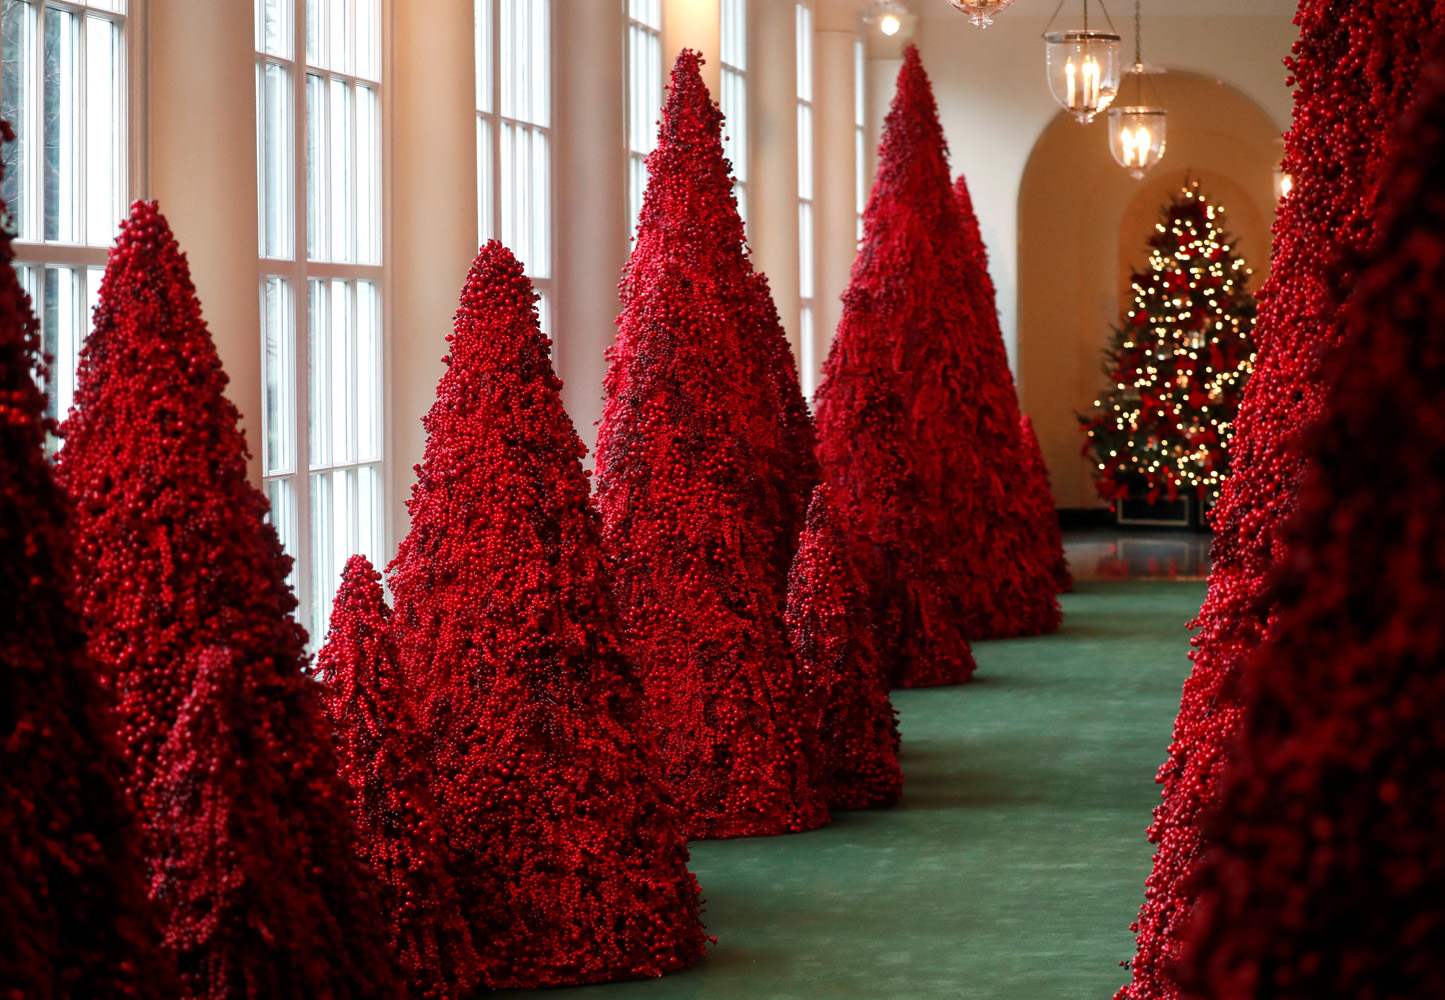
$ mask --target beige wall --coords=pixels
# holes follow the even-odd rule
[[[1100,356],[1128,298],[1128,276],[1148,259],[1146,244],[1163,204],[1188,175],[1198,178],[1205,193],[1226,210],[1226,224],[1237,238],[1237,248],[1261,275],[1267,267],[1270,225],[1274,210],[1273,170],[1279,156],[1278,133],[1270,117],[1243,94],[1216,81],[1190,74],[1163,74],[1154,80],[1162,103],[1171,111],[1165,160],[1144,181],[1135,181],[1098,148],[1106,142],[1103,122],[1084,127],[1060,112],[1041,135],[1024,172],[1018,202],[1018,339],[1016,365],[1022,408],[1032,416],[1052,477],[1056,502],[1063,507],[1099,506],[1090,470],[1080,455],[1082,438],[1074,412],[1089,410],[1101,387]]]

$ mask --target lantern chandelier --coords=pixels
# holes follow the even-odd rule
[[[1115,31],[1102,0],[1096,0],[1109,23],[1110,31],[1090,30],[1088,22],[1089,0],[1083,0],[1083,28],[1063,31],[1048,31],[1066,0],[1061,0],[1045,31],[1047,73],[1051,91],[1056,101],[1081,123],[1087,124],[1111,103],[1117,92],[1120,80],[1120,37]]]
[[[968,15],[973,24],[982,29],[986,28],[993,23],[993,15],[1002,11],[1010,6],[1015,0],[947,0],[954,8]]]
[[[1116,161],[1136,179],[1142,179],[1150,168],[1162,158],[1165,148],[1167,121],[1167,111],[1160,106],[1152,84],[1147,79],[1149,72],[1141,58],[1140,0],[1135,1],[1135,60],[1127,76],[1133,80],[1134,106],[1108,108],[1110,150]],[[1142,93],[1147,83],[1154,99],[1152,106],[1145,104]]]

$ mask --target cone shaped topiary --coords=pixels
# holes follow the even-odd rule
[[[1401,160],[1386,185],[1392,192],[1378,252],[1362,270],[1350,305],[1343,347],[1328,363],[1324,417],[1305,436],[1309,472],[1286,530],[1287,553],[1268,593],[1278,617],[1265,648],[1246,662],[1240,738],[1220,779],[1220,804],[1203,823],[1211,848],[1196,879],[1198,896],[1181,973],[1189,997],[1287,1000],[1370,997],[1415,1000],[1445,996],[1445,725],[1445,525],[1439,514],[1445,507],[1445,65],[1436,63],[1423,82],[1420,112],[1406,119]]]
[[[624,638],[642,681],[646,715],[658,737],[666,773],[692,837],[719,837],[773,834],[811,829],[829,818],[812,757],[811,731],[782,617],[784,555],[796,543],[782,540],[797,483],[787,481],[779,456],[789,449],[775,389],[777,375],[763,360],[776,350],[758,331],[770,319],[742,250],[742,234],[721,145],[721,116],[701,81],[698,55],[685,49],[674,68],[634,249],[622,287],[623,310],[605,384],[606,400],[598,440],[599,500]]]
[[[958,564],[963,546],[955,522],[967,512],[945,509],[955,478],[967,489],[977,484],[981,464],[968,439],[974,422],[962,394],[976,386],[978,365],[964,353],[963,325],[972,324],[971,297],[960,291],[957,276],[966,267],[961,220],[950,188],[943,140],[930,87],[914,47],[908,47],[880,148],[879,172],[864,220],[865,233],[816,400],[820,461],[851,540],[852,557],[871,594],[880,649],[892,684],[910,687],[967,682],[976,667],[965,637],[977,595],[979,552],[968,553],[967,566]]]
[[[424,422],[429,439],[410,502],[412,527],[390,569],[395,606],[392,622],[417,726],[432,738],[438,810],[488,986],[534,987],[659,975],[692,964],[704,951],[696,882],[687,869],[688,850],[676,811],[658,783],[655,753],[640,729],[637,685],[617,644],[602,562],[598,517],[590,503],[583,447],[564,410],[537,317],[534,291],[513,255],[494,240],[480,250],[466,279],[436,402]]]
[[[0,993],[29,1000],[169,998],[181,995],[167,956],[161,951],[156,917],[146,897],[137,822],[121,786],[121,752],[72,607],[69,536],[64,503],[45,456],[45,399],[33,376],[42,366],[40,329],[13,267],[12,234],[0,227],[0,608],[0,774]],[[14,139],[7,123],[0,122],[5,142]]]
[[[245,444],[184,258],[155,203],[137,202],[112,251],[78,372],[76,395],[56,468],[75,505],[77,589],[93,657],[118,704],[119,722],[144,820],[154,896],[166,901],[168,939],[192,993],[207,1000],[247,996],[248,982],[275,982],[271,996],[396,996],[400,990],[377,909],[372,874],[360,862],[330,739],[309,679],[302,675],[304,634],[289,614],[296,604],[285,582],[290,562],[265,520],[266,500],[247,480]],[[234,885],[231,880],[280,871],[291,881],[286,886]],[[205,691],[194,690],[202,652],[213,647],[214,676]],[[237,787],[247,769],[256,769],[255,787]],[[200,773],[201,760],[215,760],[218,774]],[[178,716],[189,699],[192,714],[183,730]],[[234,696],[245,704],[214,705]]]
[[[836,809],[863,809],[897,804],[904,780],[898,762],[899,730],[874,638],[866,591],[849,558],[846,540],[835,515],[827,486],[815,488],[799,550],[791,572],[786,618],[810,696],[821,764],[827,777],[828,805]]]
[[[1163,797],[1148,833],[1157,850],[1136,929],[1138,950],[1130,965],[1133,980],[1117,993],[1119,1000],[1166,1000],[1179,994],[1167,970],[1177,957],[1182,929],[1195,900],[1190,878],[1208,847],[1198,823],[1218,798],[1217,780],[1241,719],[1238,677],[1244,658],[1264,641],[1271,611],[1264,587],[1283,551],[1280,527],[1293,508],[1304,464],[1297,450],[1298,431],[1318,416],[1323,388],[1319,358],[1340,339],[1339,309],[1354,282],[1348,263],[1375,243],[1383,166],[1394,142],[1394,124],[1415,96],[1423,43],[1445,16],[1445,4],[1435,0],[1363,5],[1337,0],[1304,0],[1296,19],[1302,31],[1290,63],[1296,87],[1293,127],[1287,136],[1284,166],[1295,182],[1277,217],[1271,274],[1262,290],[1256,332],[1258,352],[1236,423],[1230,476],[1212,518],[1215,532],[1208,596],[1197,620],[1193,670],[1185,685],[1168,757],[1159,774]]]
[[[1032,505],[1031,519],[1043,526],[1052,565],[1055,589],[1061,593],[1073,591],[1073,578],[1064,552],[1060,520],[1052,493],[1047,468],[1029,415],[1023,414],[1020,421],[1021,445],[1026,474],[1024,485],[1026,501]]]
[[[1057,629],[1062,614],[1053,595],[1061,589],[1058,574],[1062,537],[1045,474],[1041,479],[1023,438],[1017,394],[999,322],[995,289],[988,267],[988,255],[964,175],[958,175],[953,189],[962,222],[963,250],[969,269],[958,278],[971,297],[972,326],[965,332],[979,363],[979,380],[973,405],[983,470],[982,518],[975,516],[962,526],[973,533],[966,545],[989,564],[987,598],[977,603],[968,635],[979,638],[1043,634]]]
[[[379,877],[383,918],[415,999],[466,1000],[480,985],[481,966],[451,873],[422,743],[405,712],[406,697],[379,574],[364,555],[348,559],[334,604],[327,641],[316,658],[324,706],[335,736],[343,773],[353,792],[351,807],[359,832],[358,851]]]

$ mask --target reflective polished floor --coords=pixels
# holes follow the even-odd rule
[[[1207,578],[1212,535],[1204,532],[1116,528],[1065,531],[1064,539],[1066,555],[1075,581],[1146,580],[1203,580]]]

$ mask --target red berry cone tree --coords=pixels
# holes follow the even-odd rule
[[[0,608],[0,773],[0,979],[5,995],[37,1000],[179,997],[179,986],[159,943],[159,929],[146,895],[136,819],[121,787],[121,750],[113,741],[113,724],[84,649],[85,638],[71,609],[70,538],[63,514],[66,505],[45,456],[45,399],[32,374],[41,368],[39,328],[13,266],[12,234],[0,228]],[[5,142],[14,138],[7,123],[0,122]]]
[[[358,851],[379,877],[382,913],[395,951],[405,971],[412,997],[440,1000],[467,1000],[480,985],[481,967],[448,865],[444,830],[439,819],[422,744],[405,712],[406,694],[378,572],[363,555],[348,559],[334,603],[327,640],[316,660],[324,707],[337,743],[342,772],[352,790],[351,810],[359,831]]]
[[[968,546],[982,545],[985,557],[994,561],[990,619],[996,624],[975,626],[968,634],[975,637],[1039,634],[1056,630],[1062,615],[1051,594],[1072,589],[1072,581],[1062,557],[1061,532],[1046,473],[1036,440],[1028,445],[998,317],[995,287],[988,268],[988,255],[964,175],[958,175],[953,188],[962,223],[963,251],[969,269],[955,278],[971,296],[972,328],[967,332],[979,359],[980,373],[975,402],[985,486],[983,502],[991,506],[988,524],[973,520],[968,526],[976,533]]]
[[[659,742],[666,775],[692,837],[721,837],[774,834],[810,829],[828,821],[825,798],[818,783],[802,689],[782,618],[784,559],[789,483],[778,456],[787,451],[774,381],[761,360],[770,351],[758,328],[771,317],[760,305],[759,282],[743,255],[742,234],[721,144],[721,116],[702,83],[697,53],[683,50],[674,69],[634,248],[622,287],[623,310],[605,384],[606,400],[598,440],[598,496],[624,640],[642,681],[645,714]]]
[[[899,732],[873,633],[866,591],[849,558],[846,540],[835,515],[827,486],[815,488],[799,550],[791,572],[786,619],[809,693],[830,808],[863,809],[897,804],[904,780],[898,762]]]
[[[169,942],[196,997],[246,997],[247,981],[295,982],[262,995],[395,996],[400,990],[377,909],[372,875],[357,858],[345,791],[312,683],[302,674],[305,636],[290,615],[296,603],[284,581],[289,567],[273,528],[265,523],[266,500],[246,479],[246,447],[183,255],[155,203],[137,202],[110,255],[90,336],[80,358],[75,402],[56,467],[75,508],[77,592],[101,679],[114,692],[137,799],[142,803],[154,897],[166,900]],[[225,646],[224,664],[205,692],[194,691],[202,650]],[[231,886],[231,875],[272,870],[287,872],[288,887]],[[257,769],[256,788],[231,787],[248,768]],[[178,734],[181,706],[193,702],[187,737]],[[235,695],[248,703],[219,709],[205,700]],[[210,754],[221,773],[207,775],[194,769]],[[283,953],[274,940],[293,941],[306,952]],[[267,826],[266,810],[277,810],[284,821]]]
[[[1289,64],[1296,84],[1294,123],[1286,138],[1285,165],[1295,184],[1276,221],[1272,272],[1261,292],[1256,332],[1257,358],[1241,404],[1232,447],[1232,469],[1214,513],[1215,536],[1208,596],[1196,622],[1192,673],[1185,683],[1168,758],[1158,775],[1163,797],[1148,833],[1157,850],[1138,922],[1138,952],[1129,964],[1133,980],[1119,990],[1118,1000],[1159,1000],[1179,995],[1169,974],[1194,897],[1189,880],[1207,849],[1198,821],[1218,800],[1218,776],[1241,719],[1238,677],[1245,656],[1263,642],[1271,612],[1264,585],[1282,555],[1281,525],[1292,510],[1304,463],[1298,451],[1298,432],[1321,413],[1320,359],[1340,338],[1339,309],[1353,283],[1348,264],[1375,243],[1384,162],[1394,143],[1394,125],[1416,94],[1422,46],[1445,14],[1440,0],[1413,0],[1382,6],[1331,0],[1304,0],[1296,19],[1302,31]]]
[[[1025,483],[1027,502],[1033,506],[1029,517],[1043,526],[1053,567],[1055,589],[1060,593],[1073,591],[1073,580],[1064,551],[1060,521],[1052,493],[1047,469],[1040,446],[1029,416],[1025,414],[1021,416],[1021,446],[1025,465],[1028,471]]]
[[[974,368],[957,355],[961,339],[956,330],[942,332],[928,300],[935,284],[957,288],[956,275],[964,266],[960,217],[951,194],[943,142],[930,87],[914,48],[908,48],[880,149],[879,173],[865,217],[865,234],[815,401],[821,464],[849,536],[852,558],[871,595],[879,645],[891,684],[909,687],[967,682],[976,668],[963,629],[972,582],[953,561],[956,540],[950,515],[942,510],[945,469],[976,482],[976,457],[959,470],[938,451],[940,433],[968,426],[958,394],[943,387],[945,378],[959,388],[973,385]],[[961,292],[950,313],[971,322],[970,302]],[[937,253],[924,252],[937,229]],[[905,212],[922,213],[913,227],[904,218]],[[946,282],[938,275],[945,262],[950,272]]]
[[[395,610],[392,620],[417,726],[433,739],[438,808],[487,984],[496,987],[550,986],[659,975],[689,965],[703,953],[704,938],[683,827],[660,783],[655,752],[640,730],[637,684],[620,650],[606,588],[598,522],[581,462],[585,450],[566,414],[538,322],[533,289],[513,255],[494,240],[480,250],[466,279],[436,402],[426,419],[427,447],[409,505],[413,524],[391,568]]]
[[[1344,345],[1327,363],[1329,387],[1322,419],[1305,437],[1309,472],[1284,535],[1288,552],[1268,593],[1278,617],[1265,648],[1246,663],[1240,739],[1221,778],[1220,805],[1203,824],[1211,849],[1196,879],[1198,896],[1180,977],[1191,997],[1287,1000],[1374,997],[1419,1000],[1445,995],[1445,725],[1445,525],[1439,515],[1445,507],[1445,65],[1436,62],[1423,86],[1422,106],[1400,132],[1404,149],[1387,187],[1393,192],[1377,254],[1361,271],[1348,311]]]

